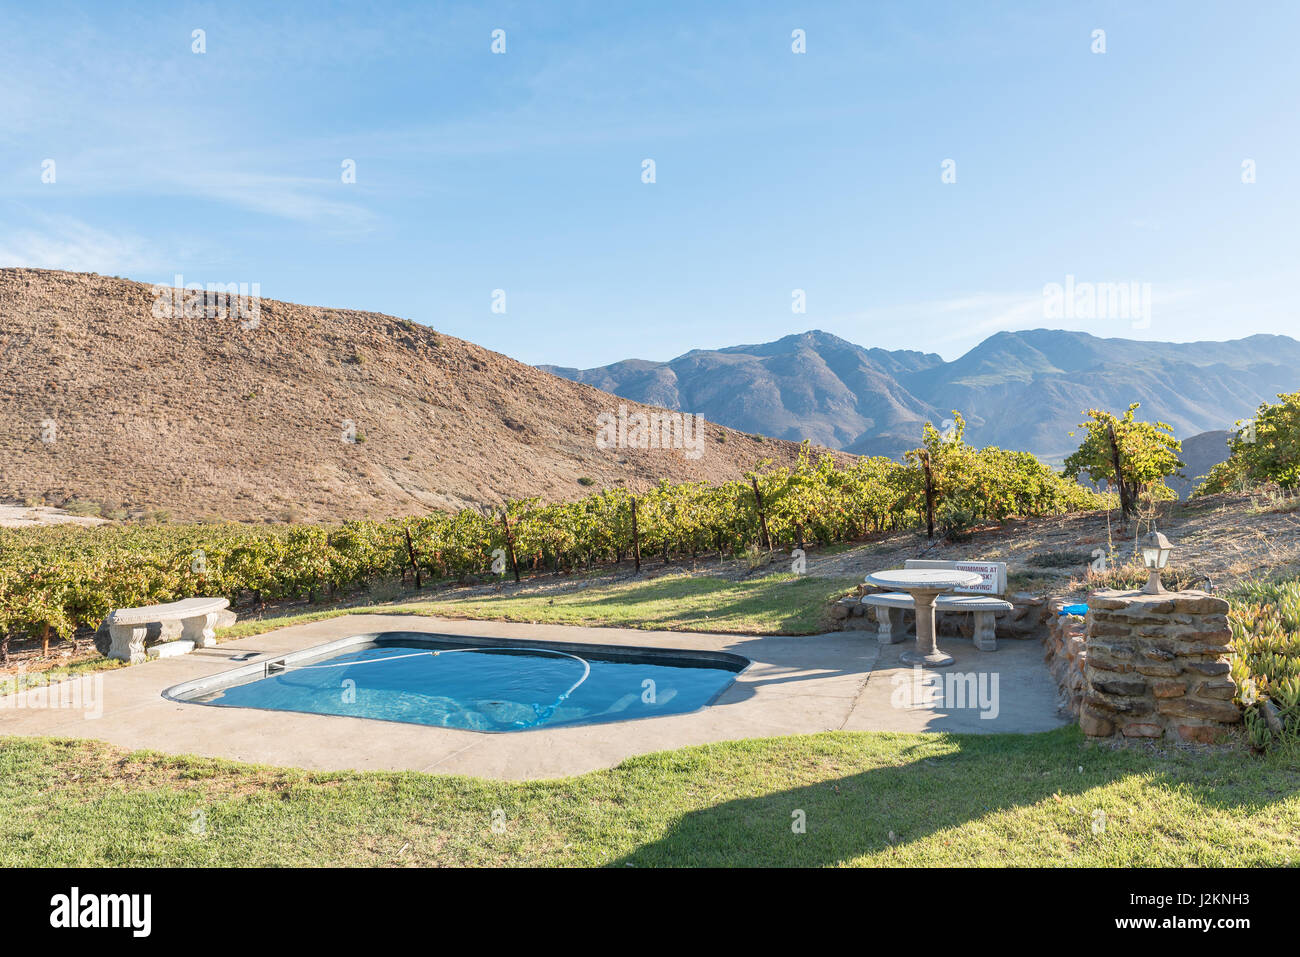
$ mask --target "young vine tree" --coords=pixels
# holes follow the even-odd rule
[[[1134,401],[1121,418],[1105,410],[1091,409],[1085,412],[1089,419],[1078,426],[1086,431],[1082,444],[1064,463],[1065,474],[1076,479],[1084,473],[1094,481],[1105,480],[1115,488],[1120,498],[1121,523],[1125,525],[1136,514],[1141,493],[1169,492],[1163,481],[1185,465],[1179,458],[1181,444],[1172,433],[1172,427],[1162,422],[1137,421],[1134,414],[1141,405]]]
[[[1279,404],[1261,403],[1254,419],[1237,423],[1238,431],[1229,441],[1230,455],[1228,460],[1215,465],[1194,494],[1214,494],[1232,489],[1263,485],[1272,482],[1290,491],[1300,487],[1300,392],[1278,394]]]

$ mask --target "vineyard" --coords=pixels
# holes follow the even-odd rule
[[[805,450],[795,467],[761,466],[740,482],[665,484],[634,494],[622,488],[604,490],[572,503],[546,504],[537,499],[515,500],[496,513],[471,509],[412,518],[324,525],[255,526],[235,524],[152,525],[128,524],[94,528],[0,529],[0,653],[7,660],[10,637],[73,639],[98,625],[112,609],[166,602],[194,595],[226,595],[235,606],[286,600],[330,601],[378,581],[404,579],[414,583],[572,569],[653,556],[667,561],[852,541],[886,531],[924,525],[950,533],[973,523],[1106,507],[1108,499],[1062,477],[1027,453],[971,448],[965,444],[959,431],[943,436],[927,425],[924,445],[904,463],[876,456],[840,466],[829,456],[816,460]]]

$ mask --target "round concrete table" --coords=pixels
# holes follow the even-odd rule
[[[899,657],[905,663],[935,667],[940,667],[954,664],[954,658],[938,650],[935,637],[935,620],[934,601],[939,594],[959,587],[975,585],[981,581],[981,576],[973,572],[927,568],[923,569],[893,569],[870,574],[864,580],[870,584],[908,592],[914,600],[916,623],[916,644],[914,650],[905,652]]]

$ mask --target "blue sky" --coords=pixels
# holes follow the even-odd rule
[[[259,282],[264,297],[403,315],[531,363],[592,366],[630,357],[655,359],[819,328],[867,346],[922,349],[953,358],[1000,328],[1070,327],[1100,335],[1185,341],[1300,330],[1292,276],[1296,274],[1300,80],[1294,67],[1300,5],[1289,3],[795,3],[137,4],[3,4],[0,37],[0,263],[103,272],[144,281]],[[1075,281],[1150,283],[1150,324],[1115,318],[1045,320],[1043,286]],[[792,289],[806,290],[807,313],[791,313]],[[807,53],[792,53],[792,30],[805,30]],[[506,313],[491,311],[493,289],[506,290]],[[506,53],[490,52],[494,29],[505,30]],[[956,183],[941,182],[943,160],[956,161]],[[641,182],[645,158],[655,160],[656,183]],[[345,159],[356,161],[356,183],[341,182]],[[193,30],[205,30],[206,53],[192,52]],[[1256,162],[1256,183],[1241,182],[1245,159]],[[1092,53],[1095,29],[1105,30],[1106,53]],[[55,160],[55,183],[41,182],[44,160]]]

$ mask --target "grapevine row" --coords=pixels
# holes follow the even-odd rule
[[[942,441],[928,429],[925,467],[880,457],[860,458],[843,467],[828,455],[815,461],[806,451],[795,467],[763,468],[739,480],[716,485],[664,483],[635,495],[623,488],[608,489],[569,503],[546,504],[536,499],[510,501],[504,508],[429,514],[421,517],[324,525],[254,526],[235,524],[68,526],[0,530],[0,641],[6,654],[10,635],[71,638],[81,629],[94,628],[114,608],[162,603],[196,595],[223,595],[237,605],[284,600],[326,600],[397,577],[463,581],[473,575],[565,570],[627,560],[635,554],[668,560],[740,554],[757,549],[843,542],[924,523],[927,481],[942,514],[965,522],[1060,513],[1104,506],[1104,498],[1057,474],[1028,454]]]

